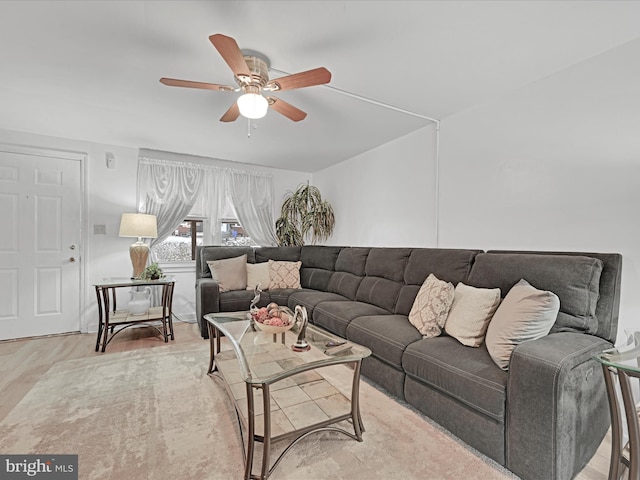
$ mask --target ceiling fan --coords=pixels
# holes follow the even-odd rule
[[[220,34],[213,34],[209,39],[233,72],[238,87],[200,82],[167,78],[161,78],[160,82],[166,85],[229,92],[240,92],[244,93],[231,106],[219,120],[223,122],[233,122],[241,115],[251,119],[261,118],[265,116],[269,107],[295,122],[303,120],[307,114],[296,107],[282,100],[272,96],[264,96],[262,92],[276,92],[330,83],[331,74],[326,68],[322,67],[270,80],[268,70],[270,65],[268,58],[258,52],[247,50],[241,50],[233,38]]]

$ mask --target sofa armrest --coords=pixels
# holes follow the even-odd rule
[[[593,357],[604,349],[612,347],[610,343],[596,336],[570,332],[562,332],[549,335],[538,340],[523,343],[517,347],[511,357],[507,390],[506,466],[516,474],[531,479],[559,480],[570,479],[587,464],[599,446],[610,424],[610,420],[606,390],[600,366]]]
[[[215,313],[220,311],[219,302],[219,286],[217,282],[210,278],[201,278],[196,281],[196,315],[201,335],[205,339],[209,338],[208,329],[206,322],[203,318],[204,315],[211,313]]]

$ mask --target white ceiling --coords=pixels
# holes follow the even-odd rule
[[[340,90],[440,120],[640,37],[640,1],[190,1],[0,1],[0,128],[109,144],[163,150],[309,172],[320,170],[429,124],[427,120],[344,95]],[[218,121],[238,94],[163,86],[158,78],[167,77],[233,85],[233,75],[207,37],[215,32],[234,37],[241,48],[260,51],[270,59],[272,68],[291,73],[324,66],[334,74],[329,87],[317,86],[276,95],[309,113],[306,119],[296,124],[273,111],[254,124],[248,139],[248,122],[242,118],[230,125]],[[271,78],[283,76],[272,71]]]

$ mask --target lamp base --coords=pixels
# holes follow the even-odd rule
[[[139,240],[131,245],[129,250],[132,263],[133,267],[133,273],[132,278],[139,278],[142,273],[146,267],[146,265],[149,253],[149,246],[140,240]]]

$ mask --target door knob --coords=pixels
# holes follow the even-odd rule
[[[76,249],[76,245],[75,244],[71,244],[69,248],[72,250]]]
[[[75,257],[70,257],[69,260],[70,262],[74,262],[76,261]]]

